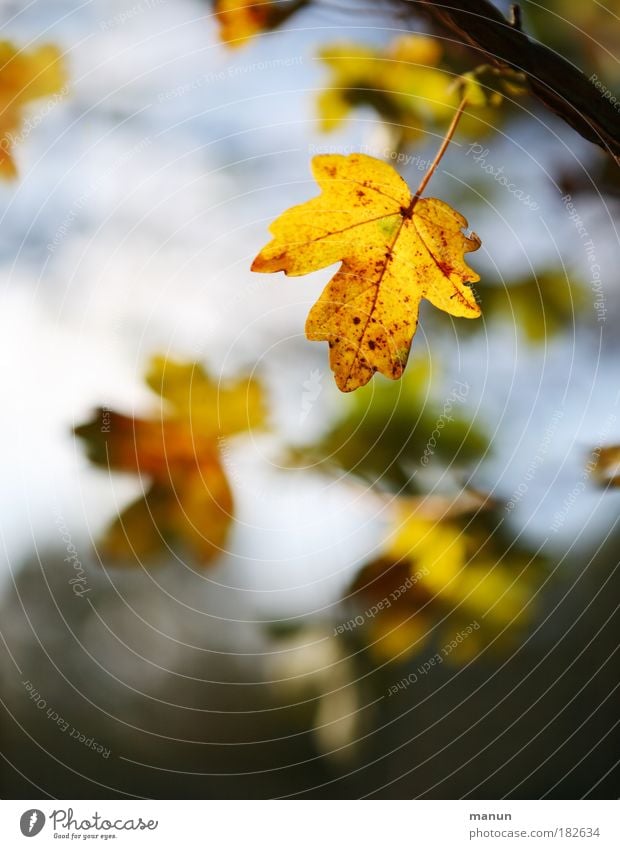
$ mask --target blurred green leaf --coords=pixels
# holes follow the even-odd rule
[[[585,286],[571,278],[562,269],[547,269],[542,272],[508,281],[504,285],[489,284],[487,275],[474,287],[482,309],[483,322],[459,322],[458,335],[480,331],[486,332],[485,327],[494,322],[509,322],[533,344],[539,344],[557,335],[576,323],[588,301]],[[446,320],[443,316],[434,313],[427,318],[434,322]]]
[[[449,462],[457,469],[472,462],[487,450],[488,440],[480,430],[472,425],[463,406],[468,390],[468,384],[457,382],[441,399],[431,393],[431,369],[428,360],[413,360],[401,381],[394,382],[379,378],[347,397],[344,415],[318,443],[292,452],[291,461],[335,466],[389,489],[417,491],[411,473],[425,466]]]

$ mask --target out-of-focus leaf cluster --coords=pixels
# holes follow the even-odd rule
[[[346,596],[344,608],[349,615],[339,629],[367,647],[374,659],[402,661],[422,651],[437,653],[441,661],[466,662],[487,646],[504,650],[515,645],[521,639],[532,619],[535,596],[544,574],[543,561],[528,551],[515,546],[501,531],[498,510],[489,500],[477,493],[462,491],[452,499],[446,497],[404,498],[397,502],[392,532],[381,556],[363,567]]]
[[[4,178],[13,178],[18,174],[13,155],[14,144],[28,135],[32,126],[39,122],[39,118],[26,123],[26,107],[31,101],[62,93],[66,82],[66,75],[60,51],[54,45],[42,45],[31,50],[21,49],[8,41],[0,41],[0,176]]]
[[[498,125],[499,115],[497,108],[504,102],[504,95],[519,96],[525,92],[518,75],[484,67],[461,75],[439,64],[443,61],[443,50],[438,39],[420,35],[404,35],[396,38],[383,50],[357,43],[335,43],[322,48],[319,55],[332,74],[324,91],[319,94],[317,102],[321,129],[330,132],[340,127],[356,107],[365,106],[374,108],[392,134],[394,148],[402,148],[431,133],[443,133],[462,98],[466,96],[468,105],[457,132],[467,137],[482,138]]]
[[[220,40],[230,48],[237,48],[242,46],[257,35],[265,31],[272,30],[283,23],[298,10],[307,4],[308,0],[214,0],[213,7],[218,22]]]
[[[341,469],[389,491],[420,492],[415,475],[424,467],[449,465],[456,476],[487,450],[488,441],[484,433],[470,422],[463,406],[470,388],[466,382],[457,382],[441,397],[431,391],[431,365],[427,359],[417,359],[410,363],[404,376],[398,383],[379,378],[346,398],[343,415],[317,444],[291,450],[291,463],[315,465],[324,469]]]
[[[537,273],[507,280],[502,286],[483,280],[476,285],[485,325],[495,322],[506,322],[513,326],[518,333],[523,333],[529,342],[536,344],[543,343],[572,325],[587,303],[586,290],[580,282],[571,279],[560,269],[549,268]],[[481,327],[472,327],[470,323],[459,323],[458,333],[476,332]],[[433,315],[431,321],[438,321],[437,317]]]
[[[104,408],[98,410],[91,421],[74,429],[76,435],[84,440],[88,457],[95,464],[109,470],[137,474],[144,480],[143,495],[126,508],[109,527],[101,543],[101,551],[109,557],[139,561],[169,549],[175,551],[189,550],[203,564],[218,554],[226,540],[233,516],[233,497],[221,459],[221,439],[263,426],[265,415],[261,390],[256,381],[244,379],[227,386],[221,386],[211,378],[200,364],[176,362],[155,356],[146,375],[146,384],[159,395],[160,404],[147,419],[129,416]]]

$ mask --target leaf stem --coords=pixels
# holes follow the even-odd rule
[[[461,100],[440,147],[434,159],[422,180],[414,196],[414,202],[419,198],[433,175],[443,156],[453,136],[467,103],[467,98],[465,95]]]

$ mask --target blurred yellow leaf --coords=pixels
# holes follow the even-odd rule
[[[616,487],[620,486],[620,445],[614,445],[599,448],[594,471],[597,479],[601,484],[608,486]]]
[[[306,336],[313,341],[329,341],[331,366],[340,391],[351,391],[366,384],[377,371],[392,379],[400,379],[408,359],[411,342],[417,327],[419,301],[424,298],[451,315],[472,318],[481,315],[471,285],[480,278],[464,261],[464,253],[478,249],[480,241],[476,235],[464,236],[467,220],[441,200],[414,196],[392,166],[362,154],[315,156],[312,162],[313,174],[323,192],[318,197],[286,211],[269,228],[275,237],[255,258],[251,269],[260,272],[284,271],[287,275],[300,276],[341,261],[342,265],[312,309],[306,322]]]
[[[231,48],[237,48],[242,46],[254,37],[264,31],[272,29],[282,23],[302,6],[306,4],[307,0],[214,0],[214,8],[219,27],[220,40]]]
[[[442,661],[458,662],[470,659],[483,646],[505,631],[508,637],[529,621],[536,585],[531,574],[523,568],[532,559],[512,549],[508,553],[502,552],[488,532],[476,519],[484,511],[492,510],[494,505],[478,493],[464,493],[453,500],[435,495],[432,499],[409,498],[399,501],[394,530],[381,557],[363,568],[353,585],[353,594],[364,601],[367,609],[362,617],[368,624],[367,642],[372,653],[382,660],[397,658],[401,660],[432,642]],[[502,642],[506,643],[506,634],[502,634]]]
[[[373,106],[386,121],[401,125],[403,140],[411,141],[421,134],[426,121],[448,119],[458,100],[448,92],[450,76],[434,68],[441,56],[441,49],[436,39],[420,36],[401,36],[393,41],[384,52],[354,43],[337,43],[325,46],[319,55],[332,71],[332,77],[324,92],[319,95],[318,102],[321,130],[333,131],[357,105],[366,104]],[[441,103],[442,99],[450,102]]]
[[[199,364],[175,362],[160,356],[153,358],[146,376],[147,385],[167,403],[167,419],[185,421],[189,414],[194,424],[194,428],[203,438],[229,435],[261,427],[266,419],[261,386],[254,380],[245,380],[229,385],[214,382]]]
[[[233,515],[233,500],[221,459],[221,438],[263,426],[265,417],[260,388],[254,380],[243,380],[220,388],[197,363],[186,364],[155,357],[147,373],[147,384],[161,396],[160,409],[148,418],[133,418],[104,408],[99,410],[92,421],[75,429],[75,433],[85,441],[89,458],[95,464],[112,470],[136,473],[147,479],[144,495],[128,507],[109,528],[103,541],[104,552],[113,557],[142,559],[181,543],[194,553],[199,560],[207,562],[215,556],[224,544]]]
[[[499,68],[488,65],[481,65],[473,70],[462,74],[454,83],[460,97],[465,96],[469,105],[479,107],[491,106],[496,108],[501,106],[505,95],[514,98],[526,95],[528,91],[524,75],[508,68]]]
[[[374,108],[390,128],[395,138],[395,147],[401,147],[448,121],[465,92],[468,96],[468,105],[474,108],[474,114],[465,114],[460,129],[467,135],[483,136],[488,130],[487,124],[497,123],[497,117],[489,107],[499,105],[497,98],[486,97],[471,73],[459,86],[454,86],[455,74],[438,67],[443,55],[439,40],[426,36],[408,34],[396,38],[383,50],[353,42],[338,42],[324,46],[318,54],[331,71],[331,77],[324,91],[319,94],[317,104],[321,130],[328,132],[337,129],[355,107],[365,105]]]
[[[469,104],[473,106],[484,106],[487,102],[487,97],[482,87],[473,72],[469,72],[462,75],[458,81],[461,87],[461,95],[466,97]]]
[[[453,582],[458,577],[466,559],[466,540],[457,524],[449,521],[438,521],[420,518],[414,514],[404,520],[387,549],[387,553],[397,560],[406,559],[416,563],[426,572],[424,580],[426,586],[435,594],[445,593],[450,596]]]
[[[220,37],[221,41],[232,47],[239,47],[267,27],[270,8],[272,4],[268,2],[254,2],[254,0],[216,0],[215,9],[220,28]]]
[[[438,39],[424,35],[412,34],[402,34],[393,39],[386,52],[387,56],[396,62],[405,62],[428,66],[436,66],[442,58],[442,49]]]
[[[7,178],[14,178],[17,172],[12,153],[14,143],[24,136],[26,129],[22,130],[25,107],[30,101],[60,93],[67,82],[60,51],[52,45],[44,45],[30,51],[21,50],[8,41],[0,41],[0,176]]]

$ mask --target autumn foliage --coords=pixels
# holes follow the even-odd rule
[[[13,146],[22,134],[22,123],[25,118],[27,105],[32,101],[52,95],[61,93],[66,83],[66,76],[60,51],[52,45],[45,45],[29,50],[20,49],[8,41],[1,41],[0,46],[0,177],[11,178],[16,176],[17,170],[13,154]]]
[[[85,442],[89,458],[97,465],[112,471],[133,473],[140,476],[143,495],[124,510],[108,529],[102,542],[102,550],[112,557],[142,560],[166,550],[188,549],[202,564],[208,562],[223,549],[233,516],[233,497],[221,457],[222,440],[264,425],[264,411],[260,387],[253,380],[240,380],[222,388],[212,380],[199,364],[179,363],[156,356],[152,362],[146,376],[147,385],[159,396],[160,403],[147,418],[133,417],[105,409],[98,410],[91,422],[76,428],[75,433]]]
[[[283,271],[290,276],[300,276],[342,260],[341,266],[307,317],[306,334],[311,341],[329,341],[330,363],[339,389],[349,392],[366,384],[377,370],[390,379],[400,379],[408,359],[411,342],[417,328],[419,303],[423,297],[436,307],[457,317],[476,318],[481,312],[471,287],[480,277],[464,263],[463,253],[477,249],[481,242],[475,234],[463,235],[468,222],[445,202],[412,195],[404,181],[389,164],[361,154],[316,156],[313,161],[313,174],[323,194],[282,214],[270,227],[275,238],[256,256],[251,269],[261,272]]]
[[[329,139],[365,108],[401,163],[402,150],[432,139],[436,152],[419,187],[410,186],[389,162],[362,153],[317,155],[309,163],[319,194],[285,210],[270,224],[271,240],[254,256],[251,271],[297,277],[338,266],[309,311],[305,324],[306,339],[328,343],[330,364],[338,390],[357,397],[337,400],[341,406],[311,445],[284,446],[282,452],[292,467],[304,460],[326,474],[344,473],[349,483],[371,485],[372,496],[391,498],[392,517],[379,555],[361,563],[341,602],[371,608],[396,593],[396,599],[367,620],[361,643],[376,660],[399,660],[471,623],[482,623],[452,658],[463,661],[519,635],[531,620],[541,559],[505,544],[498,532],[497,503],[472,492],[468,472],[487,453],[489,439],[469,417],[463,395],[442,403],[430,397],[431,360],[419,357],[405,374],[423,300],[433,305],[427,327],[431,347],[444,317],[513,321],[527,341],[540,344],[567,325],[581,300],[565,273],[553,268],[515,276],[507,282],[483,280],[465,259],[482,245],[466,218],[445,200],[426,196],[426,187],[457,132],[477,138],[492,132],[516,100],[526,95],[524,74],[513,68],[449,66],[442,41],[428,34],[402,33],[379,46],[337,38],[315,51],[323,81],[312,101],[312,124]],[[154,356],[145,378],[153,395],[151,407],[138,413],[99,408],[88,422],[74,428],[92,464],[109,474],[128,474],[141,487],[137,499],[122,508],[103,533],[98,551],[111,562],[134,564],[187,555],[201,565],[213,563],[230,541],[236,505],[225,456],[227,443],[266,426],[268,416],[262,384],[248,376],[222,384],[201,364]],[[67,74],[60,49],[47,44],[24,50],[6,41],[0,43],[0,177],[16,177],[15,145],[29,133],[28,110],[33,101],[66,92]],[[281,25],[306,5],[306,0],[214,0],[211,17],[223,44],[234,49]],[[620,484],[620,447],[599,448],[592,478],[605,487]],[[429,435],[441,430],[441,435],[429,453]],[[456,383],[463,375],[452,369],[447,375]],[[484,324],[471,322],[472,334]]]

